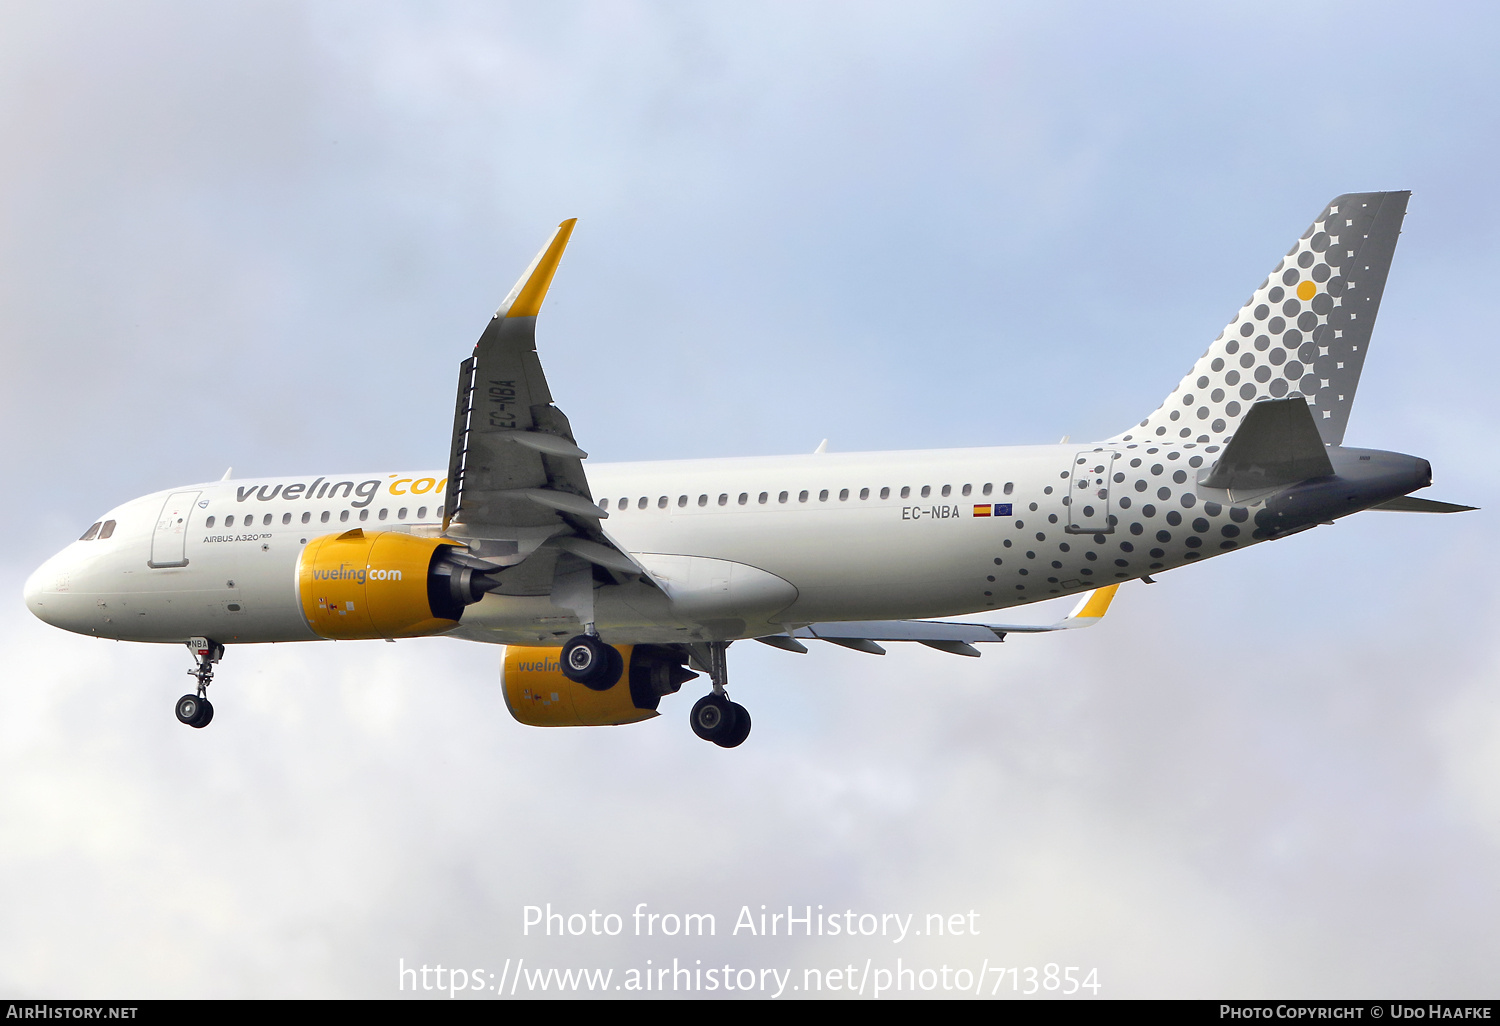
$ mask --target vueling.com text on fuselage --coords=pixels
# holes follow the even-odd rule
[[[310,483],[270,484],[238,486],[236,490],[237,502],[244,503],[248,501],[269,502],[279,499],[287,501],[360,497],[350,505],[355,508],[367,507],[380,491],[382,483],[378,478],[357,483],[351,480],[333,481],[320,477]],[[446,478],[422,477],[401,477],[391,474],[387,493],[398,496],[442,495],[447,483]]]

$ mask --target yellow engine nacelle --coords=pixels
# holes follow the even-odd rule
[[[549,726],[618,725],[654,718],[661,696],[677,691],[684,682],[698,676],[682,666],[682,658],[661,645],[616,646],[625,668],[618,680],[605,690],[595,690],[564,677],[559,660],[561,649],[507,646],[502,667],[503,695],[513,718],[526,725]]]
[[[323,638],[343,640],[414,637],[440,633],[456,625],[463,605],[447,599],[447,577],[435,582],[434,570],[444,551],[458,544],[444,539],[422,538],[395,532],[366,532],[359,528],[310,540],[299,557],[297,579],[301,609],[310,628]]]

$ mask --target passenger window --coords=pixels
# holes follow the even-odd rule
[[[644,496],[638,497],[637,508],[643,510],[648,507],[648,497]]]
[[[900,493],[900,497],[904,499],[909,497],[911,490],[909,486],[902,486]]]
[[[778,503],[787,503],[790,494],[786,491],[780,491],[778,498]]]
[[[721,493],[718,499],[718,505],[723,506],[727,505],[728,499],[727,493]]]
[[[866,500],[869,498],[870,490],[869,488],[862,488],[860,492],[859,496],[861,500]]]
[[[209,516],[205,523],[206,528],[211,529],[215,526],[215,516]]]
[[[991,495],[993,488],[992,483],[985,483],[982,489],[982,493],[985,497]]]
[[[962,488],[962,495],[966,497],[971,495],[972,491],[972,485],[966,483]]]
[[[301,517],[301,522],[305,524],[309,523],[311,519],[311,512],[304,512]]]
[[[235,520],[235,515],[229,515],[225,517],[224,524],[225,528],[233,527]]]
[[[291,522],[292,513],[285,513],[282,518],[283,525],[289,525]]]
[[[707,503],[708,498],[706,494],[700,494],[697,501],[697,505],[700,507],[705,507]]]
[[[360,511],[359,516],[359,520],[362,522],[368,520],[369,511],[368,507]]]
[[[748,493],[740,493],[737,501],[739,505],[746,505],[748,501]]]
[[[819,494],[819,501],[826,502],[830,492],[826,489],[822,489]]]
[[[340,512],[339,518],[340,522],[348,522],[350,510],[345,509]]]
[[[951,486],[945,484],[941,489],[941,497],[949,497],[951,493]]]
[[[378,520],[384,521],[388,518],[389,508],[381,508],[378,513]]]
[[[263,516],[263,526],[270,526],[273,521],[273,514],[268,513]]]
[[[599,500],[599,504],[600,508],[606,511],[608,510],[611,501],[607,498],[603,498]]]
[[[688,500],[688,496],[684,495],[679,495],[677,502],[678,508],[686,507]]]
[[[325,510],[321,514],[320,518],[320,522],[325,524],[329,522],[330,516],[330,512]]]
[[[398,509],[397,514],[397,518],[400,520],[406,520],[408,516],[408,508],[403,507]],[[324,522],[328,521],[326,512],[324,515]]]
[[[667,495],[663,495],[658,498],[657,506],[659,509],[663,509],[667,508],[669,499]]]
[[[621,497],[617,504],[618,509],[623,510],[629,510],[629,501],[628,497]]]
[[[116,521],[112,520],[108,520],[103,523],[98,536],[99,540],[107,539],[111,537],[116,526]]]
[[[79,541],[90,541],[95,539],[102,525],[100,522],[94,522],[89,528],[79,539]]]
[[[422,520],[426,519],[428,511],[427,507],[422,507],[418,509],[416,520]]]
[[[845,488],[840,490],[839,497],[839,501],[847,501],[850,493],[849,489]]]
[[[931,486],[922,486],[920,494],[922,498],[926,498],[930,496],[931,492]]]
[[[1014,486],[1012,482],[1006,482],[1003,488],[1003,493],[1006,495],[1012,495]]]
[[[768,500],[768,492],[760,492],[758,498],[758,504],[766,504]]]
[[[444,517],[444,507],[445,506],[441,505],[436,508],[435,513],[435,517],[440,520]]]
[[[798,501],[800,502],[804,502],[804,503],[808,501],[809,493],[806,489],[799,492]]]
[[[879,494],[879,498],[883,500],[890,498],[890,487],[882,487]]]

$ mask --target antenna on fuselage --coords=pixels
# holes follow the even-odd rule
[[[814,454],[822,454],[827,452],[828,439],[824,438],[814,451]]]
[[[227,468],[220,480],[225,481],[230,480],[232,475],[232,466]]]

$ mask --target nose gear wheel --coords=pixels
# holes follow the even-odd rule
[[[181,723],[197,728],[205,727],[211,722],[214,712],[212,704],[206,698],[192,694],[188,694],[181,697],[176,704],[176,716]]]

